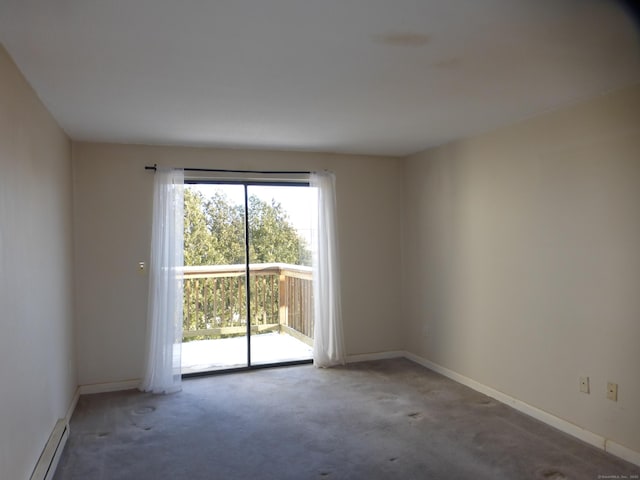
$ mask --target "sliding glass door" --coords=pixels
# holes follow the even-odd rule
[[[182,370],[184,374],[310,360],[313,332],[313,303],[311,283],[310,214],[313,210],[311,190],[308,186],[270,185],[248,183],[218,184],[193,184],[185,186],[185,212],[184,330],[182,354]]]

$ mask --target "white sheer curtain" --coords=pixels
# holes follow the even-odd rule
[[[164,169],[158,168],[155,174],[151,255],[149,269],[150,278],[148,300],[146,366],[140,390],[158,393],[171,393],[181,390],[181,362],[183,286],[182,276],[183,258],[183,202],[184,172],[180,169]]]
[[[338,246],[337,241],[336,218],[335,178],[333,173],[327,172],[315,172],[310,175],[310,186],[316,188],[317,194],[317,218],[314,235],[313,270],[314,314],[315,319],[313,353],[314,365],[318,367],[329,367],[345,363],[345,351],[344,347],[341,308]]]

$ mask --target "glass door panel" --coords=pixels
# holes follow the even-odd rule
[[[313,313],[311,258],[311,215],[314,197],[312,189],[306,186],[249,185],[247,189],[249,229],[249,245],[251,332],[250,345],[252,366],[312,359]]]
[[[185,267],[183,317],[182,373],[192,373],[248,366],[247,311],[245,221],[245,187],[241,185],[207,184],[185,185],[185,200],[184,259]]]

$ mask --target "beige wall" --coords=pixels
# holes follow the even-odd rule
[[[410,157],[404,163],[404,301],[407,324],[406,346],[411,352],[640,452],[640,201],[640,85],[475,138],[459,141]],[[607,380],[619,383],[618,403],[605,399]],[[590,396],[578,392],[578,376],[589,375],[592,389]]]
[[[8,479],[24,479],[28,478],[58,418],[64,417],[73,397],[76,385],[72,316],[72,199],[70,142],[45,109],[0,44],[0,477]]]
[[[399,314],[400,244],[400,161],[396,159],[342,155],[139,146],[74,143],[73,150],[75,189],[78,366],[80,384],[121,381],[138,378],[142,375],[148,278],[137,271],[138,261],[148,261],[150,241],[153,173],[144,170],[145,165],[221,168],[292,170],[329,169],[337,173],[338,224],[341,248],[343,310],[347,350],[350,355],[400,349],[401,318]]]

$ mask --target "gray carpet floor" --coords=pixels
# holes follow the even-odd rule
[[[179,479],[492,479],[597,479],[599,475],[632,478],[640,473],[640,468],[592,447],[451,380],[404,359],[359,363],[333,369],[317,369],[309,365],[228,374],[185,380],[181,393],[165,396],[129,391],[82,396],[71,421],[71,433],[54,480]]]

